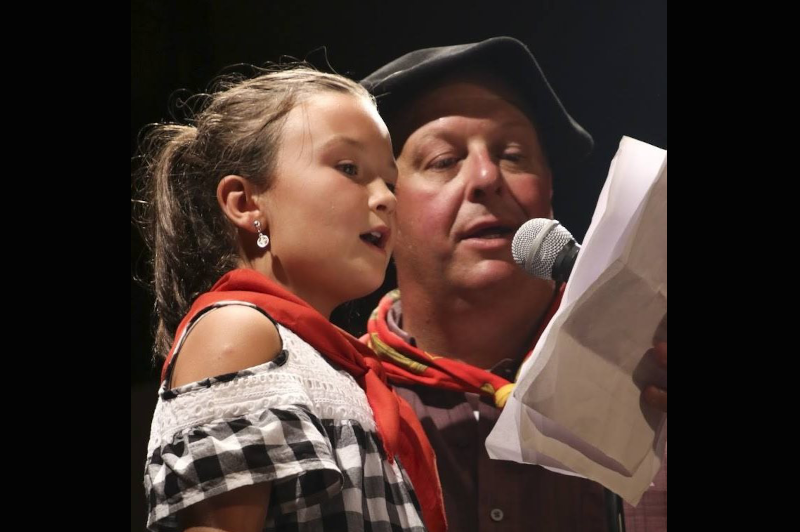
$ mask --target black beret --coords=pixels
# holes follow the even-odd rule
[[[431,89],[445,77],[455,73],[468,74],[472,71],[487,72],[504,82],[522,98],[532,116],[546,153],[553,166],[577,162],[590,153],[593,146],[593,138],[566,111],[549,84],[533,55],[523,43],[511,37],[496,37],[477,43],[421,49],[406,54],[385,65],[360,81],[376,98],[379,110],[387,122],[391,122],[406,105],[421,95],[423,91]]]

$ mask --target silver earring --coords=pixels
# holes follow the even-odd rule
[[[261,248],[267,248],[269,244],[270,240],[268,236],[262,232],[260,221],[254,221],[254,225],[258,233],[257,245]]]

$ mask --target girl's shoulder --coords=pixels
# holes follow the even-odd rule
[[[231,304],[212,308],[193,323],[183,340],[171,374],[171,381],[168,388],[173,388],[215,376],[233,373],[269,362],[279,355],[282,349],[281,337],[275,324],[258,309],[248,305]]]

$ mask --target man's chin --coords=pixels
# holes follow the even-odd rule
[[[528,275],[518,266],[513,262],[502,260],[483,260],[453,275],[452,284],[467,290],[486,290],[495,288],[500,289],[512,286],[517,286],[521,289],[538,284],[537,280]]]

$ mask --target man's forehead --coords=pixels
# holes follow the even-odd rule
[[[534,127],[532,118],[513,89],[500,80],[492,77],[473,74],[469,76],[451,76],[429,87],[408,102],[395,118],[389,126],[398,148],[419,129],[446,128],[457,117],[468,117],[493,119],[504,125],[522,125]]]

